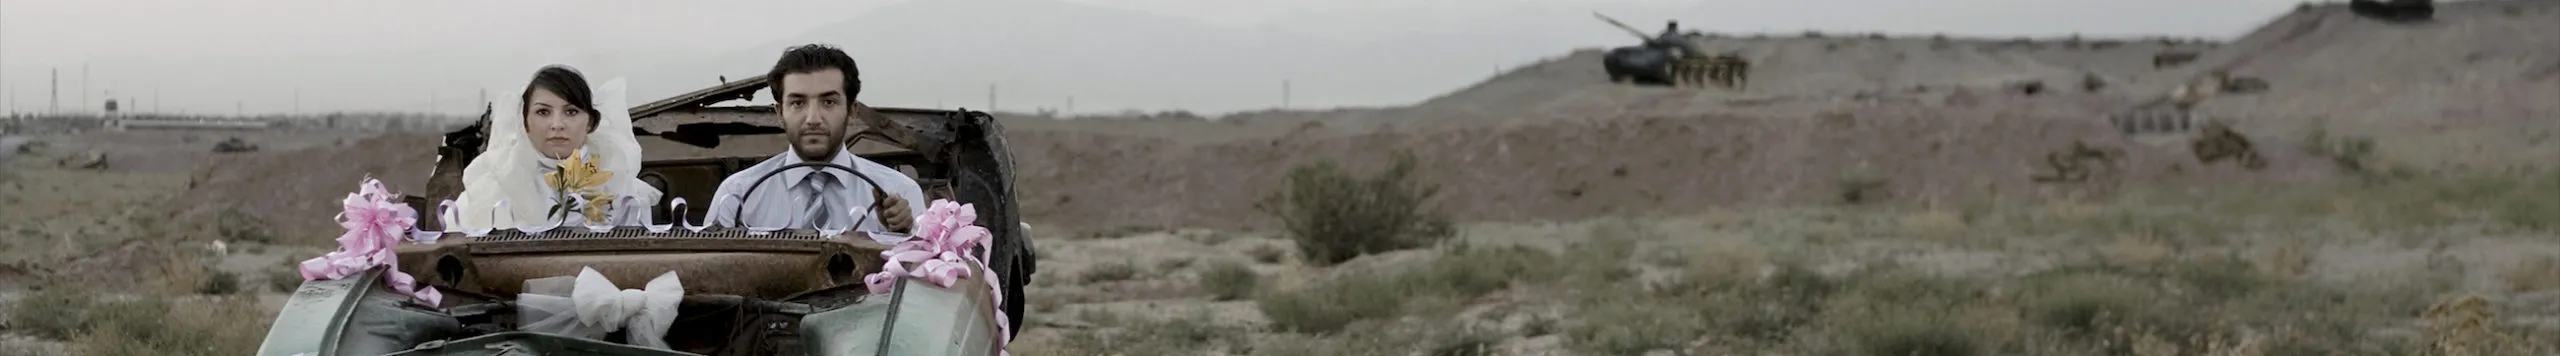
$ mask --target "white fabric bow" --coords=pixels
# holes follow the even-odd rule
[[[677,307],[684,293],[676,273],[671,271],[649,281],[643,289],[620,289],[592,268],[584,268],[577,277],[566,298],[535,293],[519,294],[518,301],[523,320],[530,320],[520,326],[523,330],[594,339],[598,339],[616,330],[628,330],[626,344],[663,349],[668,347],[663,338],[677,316]]]
[[[661,348],[667,347],[663,339],[676,316],[678,303],[684,294],[676,273],[671,271],[649,281],[643,290],[620,289],[590,267],[581,272],[571,293],[581,323],[591,327],[601,327],[610,332],[615,329],[628,329],[630,339],[625,342],[639,346]]]

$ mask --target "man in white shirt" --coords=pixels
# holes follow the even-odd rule
[[[841,50],[829,46],[813,44],[788,49],[767,76],[791,149],[725,178],[715,194],[707,216],[710,223],[733,227],[849,229],[856,231],[908,232],[912,226],[912,213],[924,210],[927,201],[918,182],[893,168],[855,156],[844,149],[861,85],[855,62]],[[771,175],[776,169],[803,162],[824,162],[854,169],[862,176],[842,170],[802,166]],[[877,187],[866,187],[863,177]]]

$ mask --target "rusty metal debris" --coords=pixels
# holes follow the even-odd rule
[[[218,153],[236,153],[253,152],[259,150],[259,146],[236,137],[230,137],[213,145],[212,151]]]

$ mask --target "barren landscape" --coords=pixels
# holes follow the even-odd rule
[[[2560,352],[2560,210],[2560,0],[2442,2],[2431,22],[2389,23],[2355,15],[2343,4],[2307,5],[2237,39],[1916,37],[1842,33],[1718,34],[1703,41],[1756,63],[1743,89],[1634,87],[1607,83],[1597,49],[1572,50],[1408,107],[1248,112],[1208,119],[1183,113],[1066,117],[1002,112],[1027,222],[1035,227],[1041,268],[1027,293],[1031,312],[1012,352],[1027,355],[2546,355]],[[285,293],[299,281],[287,264],[330,248],[337,200],[370,175],[402,191],[423,191],[440,132],[323,130],[70,132],[19,129],[0,157],[0,355],[248,354]],[[1410,162],[1395,186],[1436,186],[1414,224],[1445,219],[1455,228],[1434,233],[1307,236],[1271,212],[1318,202],[1267,199],[1314,182],[1293,169],[1365,177]],[[2109,122],[2215,70],[2265,81],[2264,92],[2219,95],[2193,108],[2247,139],[2265,167],[2198,160],[2189,131],[2125,133]],[[1333,262],[1347,239],[1392,239],[1399,248],[1357,251]],[[255,152],[213,153],[215,142],[234,137],[261,144]],[[2197,52],[2192,62],[2155,68],[2155,53]],[[84,169],[76,161],[95,151],[108,164]],[[1334,194],[1396,194],[1339,187]],[[2066,167],[2084,178],[2048,179]]]

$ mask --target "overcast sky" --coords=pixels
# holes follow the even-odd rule
[[[1444,52],[1397,52],[1394,58],[1333,63],[1344,68],[1298,68],[1234,81],[1298,81],[1297,106],[1403,104],[1456,89],[1503,66],[1523,64],[1578,48],[1628,44],[1626,35],[1590,19],[1595,10],[1650,30],[1669,18],[1707,31],[1796,33],[1805,30],[1997,36],[2123,35],[2152,34],[2217,38],[2235,37],[2294,6],[2294,0],[1315,0],[936,0],[931,5],[892,0],[554,1],[490,0],[384,1],[292,0],[0,0],[0,111],[41,112],[48,109],[48,72],[58,69],[63,109],[93,110],[110,96],[140,102],[127,106],[152,111],[231,114],[348,111],[476,112],[479,96],[521,89],[523,78],[542,63],[571,63],[594,75],[630,77],[639,102],[712,83],[715,76],[743,77],[769,63],[775,45],[806,39],[860,39],[866,43],[843,43],[865,62],[866,81],[879,72],[884,83],[865,92],[865,100],[895,100],[888,106],[932,106],[982,102],[991,83],[1019,89],[1028,102],[1074,101],[1078,111],[1187,109],[1212,113],[1277,105],[1271,90],[1128,88],[1203,78],[1146,78],[1098,83],[1073,68],[1032,64],[1051,54],[1006,52],[1007,45],[983,36],[1008,36],[1005,25],[1043,16],[1080,16],[1152,24],[1049,22],[1039,36],[1093,42],[1082,48],[1140,56],[1188,56],[1181,44],[1119,43],[1076,37],[1078,27],[1212,33],[1267,45],[1198,60],[1351,51],[1452,39],[1473,43]],[[1393,83],[1359,83],[1357,78],[1325,77],[1321,71],[1377,70],[1385,67],[1411,75]],[[1006,58],[1011,61],[919,61],[943,53]],[[879,33],[891,21],[915,33],[826,34],[811,31],[855,29]],[[897,38],[952,38],[963,43],[901,41]],[[904,78],[895,73],[939,73],[931,78]],[[1201,76],[1177,69],[1161,75]],[[902,18],[863,17],[893,12]]]

